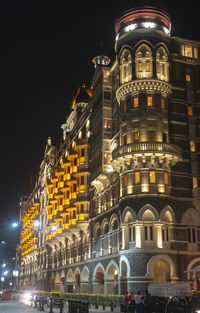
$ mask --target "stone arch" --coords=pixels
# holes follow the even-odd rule
[[[116,230],[119,226],[119,219],[117,215],[115,214],[113,214],[110,219],[109,225],[110,223],[109,228],[111,230]],[[116,229],[116,225],[118,225],[117,227]]]
[[[89,291],[89,270],[87,266],[85,266],[82,271],[81,278],[81,292],[84,293],[88,293]]]
[[[168,255],[164,254],[160,254],[156,255],[151,258],[150,259],[147,265],[147,276],[152,279],[154,279],[154,272],[156,264],[158,264],[158,262],[160,262],[160,266],[159,264],[160,269],[162,269],[163,263],[166,264],[166,268],[167,266],[169,270],[169,278],[172,279],[176,276],[176,272],[175,265],[172,259]],[[168,277],[166,277],[166,281],[168,278]]]
[[[103,295],[104,291],[104,284],[105,270],[102,264],[100,263],[98,263],[95,268],[93,272],[93,289],[94,293],[102,293]],[[101,281],[97,279],[96,274],[99,273],[103,276],[100,277],[102,277]]]
[[[83,281],[88,282],[89,280],[89,270],[87,266],[85,266],[82,271],[81,277],[81,281]]]
[[[167,82],[168,80],[169,82],[169,59],[168,54],[164,46],[161,46],[157,49],[156,54],[156,75],[157,79],[159,79]]]
[[[75,292],[80,292],[80,288],[81,274],[80,270],[77,266],[74,272],[74,278],[75,286],[74,288]]]
[[[152,50],[149,45],[149,44],[143,42],[137,49],[135,53],[135,70],[136,78],[140,79],[147,78],[152,78],[153,74],[153,55]]]
[[[106,276],[106,293],[111,294],[118,294],[118,282],[119,272],[119,268],[117,264],[114,260],[111,260],[108,265],[106,269],[105,278]]]
[[[167,206],[163,208],[160,214],[160,217],[161,221],[170,222],[175,222],[175,214],[173,210],[170,206]]]
[[[149,217],[153,218],[151,217],[154,216],[154,220],[158,221],[157,220],[159,219],[159,215],[157,210],[152,206],[148,204],[144,205],[139,211],[138,214],[138,218],[139,220],[143,220],[143,216],[146,210],[147,212],[147,218],[149,213]],[[149,211],[150,211],[152,215],[150,215]]]
[[[102,223],[101,230],[101,232],[103,235],[109,232],[109,223],[107,218],[105,218]]]
[[[189,226],[187,225],[191,225],[198,226],[200,223],[200,217],[197,212],[196,212],[194,208],[191,208],[184,212],[184,213],[182,217],[182,221],[181,222],[186,225]]]
[[[69,269],[67,273],[66,278],[67,282],[74,282],[74,275],[72,271],[72,269]]]
[[[200,257],[198,257],[190,261],[188,265],[187,266],[187,271],[189,271],[193,268],[200,268]],[[190,280],[191,278],[191,273],[187,273],[187,279]]]
[[[120,267],[120,292],[121,294],[125,294],[128,288],[127,287],[127,277],[130,277],[130,265],[128,260],[125,256],[121,256],[120,259],[120,265],[119,263]]]
[[[132,208],[128,207],[126,207],[123,212],[122,217],[122,223],[127,223],[132,222],[137,220],[137,216],[135,212]]]
[[[94,230],[94,238],[97,239],[101,234],[101,227],[99,222],[98,221],[95,225]]]
[[[130,50],[126,48],[124,48],[121,54],[120,59],[120,83],[123,84],[132,80],[132,56]]]

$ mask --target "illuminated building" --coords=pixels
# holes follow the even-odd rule
[[[95,69],[91,89],[81,86],[72,102],[70,113],[62,127],[63,133],[63,142],[58,150],[52,146],[49,138],[35,189],[21,207],[22,228],[20,249],[18,254],[19,272],[19,285],[24,288],[32,283],[33,273],[36,288],[48,290],[59,290],[67,292],[123,293],[127,290],[139,290],[150,284],[182,281],[192,278],[183,272],[200,265],[200,201],[200,163],[199,159],[200,147],[200,95],[199,64],[200,42],[170,36],[171,22],[168,14],[153,7],[143,7],[126,12],[116,23],[115,61],[111,62],[107,56],[102,54],[94,58]],[[40,226],[34,229],[35,220],[40,220]],[[34,253],[36,262],[33,270]]]

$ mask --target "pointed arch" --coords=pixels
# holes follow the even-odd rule
[[[101,230],[101,232],[103,235],[109,232],[109,223],[107,218],[105,218],[102,223]]]
[[[105,273],[105,277],[106,279],[110,279],[111,272],[113,272],[114,267],[117,271],[119,276],[120,271],[119,273],[119,267],[117,263],[113,260],[111,260],[107,266],[106,269]]]
[[[122,51],[120,59],[120,80],[121,84],[123,84],[132,80],[132,57],[131,52],[127,49],[126,48]]]
[[[162,261],[166,262],[169,266],[170,276],[170,278],[177,276],[176,273],[176,268],[174,262],[170,256],[166,254],[159,254],[157,255],[153,255],[155,256],[151,257],[147,264],[147,274],[146,274],[149,278],[153,278],[154,276],[154,269],[155,265],[158,261]]]
[[[157,210],[152,206],[149,204],[147,204],[141,208],[138,213],[138,218],[139,220],[143,220],[143,215],[144,215],[144,217],[144,218],[149,216],[150,219],[150,217],[152,218],[153,216],[154,220],[158,221],[157,220],[159,219],[159,215]],[[145,216],[144,214],[145,212],[146,211],[147,211],[147,212]],[[150,220],[152,220],[151,218]]]
[[[129,223],[137,220],[137,216],[135,212],[132,208],[128,207],[126,207],[123,212],[122,216],[121,220],[122,218],[122,223]]]
[[[200,222],[200,217],[198,213],[196,212],[194,208],[191,208],[184,212],[184,213],[182,217],[182,221],[181,222],[186,225],[189,226],[189,225],[192,226],[199,226]]]
[[[74,275],[72,271],[72,269],[69,269],[66,276],[66,281],[69,282],[74,282]]]
[[[170,206],[167,206],[163,208],[160,214],[160,217],[161,221],[170,222],[175,222],[175,214],[173,210]]]
[[[152,51],[150,47],[145,43],[142,43],[137,49],[135,53],[135,60],[136,68],[135,66],[136,74],[136,78],[140,79],[145,78],[152,78],[153,74],[153,60]]]
[[[87,266],[85,266],[82,271],[81,276],[81,281],[86,282],[90,281],[89,280],[89,270]]]
[[[109,223],[109,227],[110,231],[118,229],[119,225],[119,219],[117,215],[115,214],[113,214],[110,219]]]
[[[123,276],[124,275],[123,270],[123,262],[125,263],[126,267],[126,277],[130,277],[130,264],[127,258],[123,255],[120,257],[119,267],[120,265],[120,276]]]
[[[168,82],[169,80],[169,64],[168,55],[166,50],[162,45],[156,52],[156,73],[157,79]]]
[[[105,273],[105,270],[103,265],[99,262],[95,267],[93,273],[93,280],[97,279],[96,278],[96,272],[100,270],[101,272]]]

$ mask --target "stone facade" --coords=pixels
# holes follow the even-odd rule
[[[85,85],[81,86],[73,100],[70,113],[62,127],[63,131],[63,141],[58,150],[52,146],[49,138],[35,189],[21,206],[22,231],[18,257],[19,276],[18,283],[21,288],[27,288],[31,285],[38,289],[47,290],[59,290],[63,292],[123,293],[127,290],[135,292],[151,284],[192,280],[192,276],[183,272],[200,265],[200,204],[200,165],[199,160],[200,126],[200,42],[170,36],[171,22],[166,12],[147,7],[128,11],[116,23],[115,59],[111,64],[107,56],[101,55],[94,58],[95,69],[91,88],[87,89]]]

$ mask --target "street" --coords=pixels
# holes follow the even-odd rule
[[[0,312],[3,313],[36,313],[40,312],[40,311],[30,307],[28,307],[23,304],[17,302],[1,301],[0,302]]]

